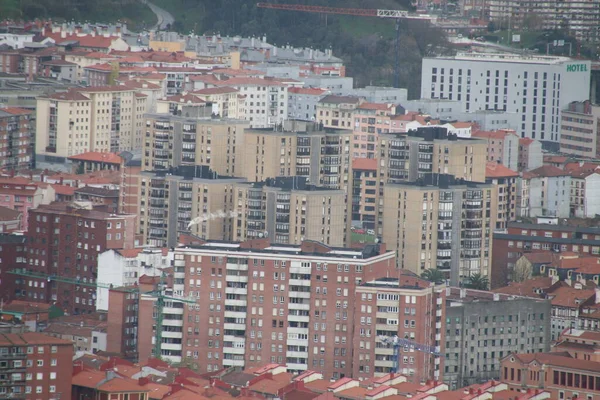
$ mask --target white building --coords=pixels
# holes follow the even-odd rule
[[[293,87],[288,89],[288,118],[309,121],[316,121],[316,109],[320,100],[330,93],[328,90],[316,88],[303,88]]]
[[[529,217],[551,216],[561,218],[568,218],[570,214],[570,200],[571,178],[567,172],[553,166],[545,165],[529,172],[528,176],[529,184]]]
[[[0,45],[5,45],[9,46],[13,49],[22,49],[26,43],[30,43],[33,42],[34,34],[26,34],[4,33],[0,33]]]
[[[519,114],[520,122],[517,131],[521,136],[544,141],[559,142],[561,109],[571,102],[587,100],[589,96],[591,65],[589,61],[575,60],[563,57],[503,54],[460,53],[452,57],[423,58],[422,67],[421,97],[427,99],[445,99],[461,101],[464,106],[463,111],[470,112],[481,110],[502,110]]]
[[[173,258],[173,253],[165,249],[148,247],[125,250],[108,250],[102,253],[98,257],[98,282],[116,287],[125,286],[130,286],[138,283],[140,276],[160,276],[163,268],[169,267]],[[97,310],[108,310],[108,289],[99,287],[97,291]]]
[[[570,198],[571,216],[581,218],[593,218],[600,214],[600,174],[598,170],[592,171],[575,171],[571,176]]]

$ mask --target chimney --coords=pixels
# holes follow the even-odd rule
[[[600,302],[600,288],[598,287],[596,287],[595,290],[595,304],[599,304]]]
[[[253,36],[251,39],[251,47],[254,48],[255,46],[255,39]]]
[[[96,32],[95,29],[93,29],[90,34],[93,38],[94,37],[96,36]]]
[[[466,289],[462,288],[460,290],[460,298],[465,298],[466,296]]]
[[[138,380],[138,384],[141,386],[145,386],[146,385],[150,382],[148,377],[140,377]]]
[[[67,34],[66,30],[61,29],[61,30],[60,34],[62,39],[65,39],[66,38],[66,34]]]

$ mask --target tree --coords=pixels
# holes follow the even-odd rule
[[[513,282],[523,282],[531,278],[533,274],[533,265],[524,255],[517,260],[513,272]]]
[[[470,276],[467,284],[465,284],[465,287],[472,289],[479,290],[488,290],[489,286],[489,278],[478,273],[477,273]]]
[[[440,284],[445,282],[445,277],[442,271],[436,268],[437,269],[429,269],[425,270],[421,275],[421,279],[422,278],[430,282],[432,282],[436,284]]]

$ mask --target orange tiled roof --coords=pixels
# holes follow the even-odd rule
[[[506,138],[506,136],[511,135],[515,135],[517,134],[513,131],[507,130],[499,130],[495,131],[479,131],[472,133],[472,137],[496,139],[501,140]]]
[[[61,43],[69,41],[77,41],[81,47],[88,47],[108,49],[112,44],[116,40],[120,38],[114,36],[110,37],[106,37],[99,35],[94,36],[90,35],[66,34],[64,38],[61,36],[63,32],[56,32],[54,33],[49,33],[45,35],[46,38],[50,38],[56,43]]]
[[[534,140],[530,138],[521,138],[519,139],[519,143],[520,145],[524,145],[526,146],[534,142]]]
[[[590,299],[595,297],[595,291],[586,289],[576,289],[572,287],[566,286],[562,286],[555,289],[550,293],[548,293],[548,299],[549,297],[553,306],[565,307],[570,308],[577,308],[584,302]]]
[[[522,296],[528,296],[539,297],[540,295],[536,293],[536,290],[545,290],[549,289],[552,285],[552,277],[537,277],[525,281],[520,283],[511,283],[507,286],[493,290],[493,292],[501,293],[509,295]]]
[[[77,188],[75,187],[70,186],[66,185],[55,184],[51,185],[55,192],[55,194],[65,196],[73,196]]]
[[[15,115],[19,115],[32,114],[32,111],[21,108],[15,107],[7,107],[5,108],[0,108],[0,111],[4,111],[4,112]]]
[[[73,156],[68,157],[69,159],[74,160],[85,161],[98,162],[102,162],[112,164],[122,164],[122,158],[118,155],[114,153],[92,152],[88,152]]]
[[[518,177],[519,175],[518,173],[499,163],[493,162],[486,162],[486,178],[514,177]]]
[[[587,360],[571,358],[571,357],[554,353],[522,353],[510,355],[513,356],[525,364],[529,364],[536,360],[540,364],[545,365],[549,365],[577,370],[582,370],[596,372],[600,371],[600,362],[596,362]]]
[[[360,158],[356,158],[352,160],[352,169],[355,170],[377,170],[377,159]]]
[[[535,176],[540,177],[551,177],[568,176],[569,174],[568,172],[561,169],[557,167],[555,167],[551,165],[544,165],[540,167],[529,172]]]

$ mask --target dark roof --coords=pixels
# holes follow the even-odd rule
[[[20,217],[22,213],[20,211],[14,210],[10,208],[2,206],[0,206],[0,221],[7,221],[18,220]]]
[[[0,244],[23,244],[26,242],[26,238],[24,235],[4,234],[0,234]]]
[[[116,190],[87,186],[80,188],[75,190],[75,194],[85,194],[100,197],[119,197],[119,190]]]
[[[344,104],[358,104],[360,103],[360,99],[359,97],[347,96],[331,95],[327,95],[318,102],[321,103]]]
[[[222,381],[233,386],[246,387],[248,382],[257,377],[255,375],[237,371],[232,372],[228,373],[221,377],[220,378]]]
[[[493,233],[493,240],[516,240],[534,242],[547,243],[566,244],[587,245],[591,245],[596,246],[600,244],[600,240],[585,239],[571,238],[551,238],[540,236],[534,236],[514,234]]]

